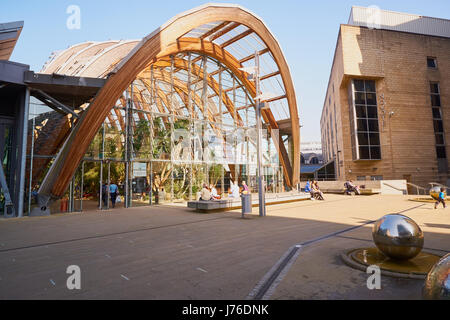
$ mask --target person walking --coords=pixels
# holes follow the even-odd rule
[[[118,187],[115,183],[111,183],[113,184],[110,184],[110,189],[109,187],[111,201],[112,203],[112,207],[115,208],[116,201],[118,193]]]
[[[435,204],[434,209],[437,209],[437,206],[440,204],[438,203],[442,203],[444,208],[446,208],[445,199],[445,192],[444,194],[445,188],[441,187],[440,190],[439,196]]]

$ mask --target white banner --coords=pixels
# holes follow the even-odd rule
[[[146,167],[146,163],[134,162],[133,165],[133,177],[146,177],[147,173]]]

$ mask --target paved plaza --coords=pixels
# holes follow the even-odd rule
[[[411,196],[358,196],[326,195],[326,201],[306,201],[268,206],[266,218],[258,218],[258,207],[253,208],[253,213],[242,220],[240,211],[200,214],[186,208],[165,206],[129,208],[56,215],[51,216],[0,220],[0,299],[246,299],[258,287],[289,249],[296,245],[301,245],[299,252],[264,297],[268,299],[420,299],[423,280],[398,279],[382,276],[380,290],[367,290],[366,283],[368,274],[348,267],[339,259],[343,250],[371,245],[371,222],[385,214],[401,212],[416,221],[425,233],[425,249],[442,255],[450,251],[450,209],[433,209],[433,204],[408,201]],[[68,290],[66,285],[68,265],[78,265],[81,270],[81,290]]]

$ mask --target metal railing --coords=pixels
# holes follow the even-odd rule
[[[434,182],[429,182],[431,183],[427,183],[431,185],[430,189],[434,187],[435,186],[437,186],[442,187],[446,189],[450,189],[449,187],[440,183]]]
[[[419,195],[424,194],[422,195],[426,195],[428,194],[428,190],[425,188],[415,184],[408,182],[407,181],[407,186],[409,186],[413,188],[415,188],[416,192],[415,194]],[[420,192],[423,191],[423,193]]]

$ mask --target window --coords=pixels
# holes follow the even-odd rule
[[[371,180],[383,180],[383,176],[381,175],[373,175],[372,177],[371,175]]]
[[[436,58],[432,57],[427,57],[427,67],[432,69],[436,69],[437,67],[437,63]]]
[[[436,154],[438,159],[446,159],[446,151],[444,135],[444,130],[442,118],[442,112],[440,98],[440,92],[439,83],[435,82],[430,82],[430,91],[431,103],[433,119],[433,124],[435,136]]]
[[[363,80],[353,79],[349,88],[350,106],[350,113],[352,149],[353,159],[356,160],[381,160],[381,153],[379,129],[378,119],[377,104],[375,81],[371,80]]]

